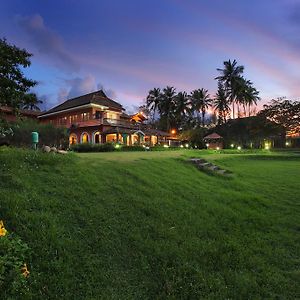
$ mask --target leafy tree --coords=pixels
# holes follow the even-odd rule
[[[13,45],[7,43],[6,39],[0,39],[0,106],[9,106],[16,110],[23,107],[25,105],[29,107],[32,105],[32,107],[41,102],[37,102],[36,97],[31,96],[27,94],[31,88],[35,86],[37,82],[27,78],[24,75],[21,68],[25,68],[29,67],[31,63],[29,58],[33,55],[29,53],[24,49],[21,49]],[[30,101],[34,101],[31,104]]]
[[[259,115],[264,117],[276,123],[281,125],[291,134],[296,134],[294,135],[300,134],[300,101],[293,101],[289,100],[283,97],[277,99],[273,99],[269,104],[263,106],[263,110],[259,111]]]

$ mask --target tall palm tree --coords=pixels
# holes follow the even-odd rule
[[[223,62],[225,68],[216,70],[220,72],[220,76],[214,78],[222,82],[227,90],[230,96],[230,102],[232,105],[233,119],[235,116],[235,103],[236,99],[237,91],[239,87],[239,81],[242,75],[244,70],[244,66],[238,65],[237,66],[237,61],[234,59],[233,61],[229,60]]]
[[[174,113],[177,123],[177,128],[186,120],[186,116],[190,114],[189,102],[189,98],[186,92],[180,92],[175,96],[174,101],[174,109],[175,109]]]
[[[211,104],[212,100],[211,101],[210,96],[207,89],[202,88],[200,89],[199,89],[192,91],[191,96],[191,104],[194,112],[195,111],[197,114],[198,115],[200,111],[202,116],[201,117],[202,125],[204,128],[205,122],[205,115],[207,110]]]
[[[171,118],[173,117],[174,113],[174,102],[176,93],[176,89],[173,87],[167,86],[167,87],[163,89],[163,91],[161,95],[161,100],[159,103],[158,109],[159,109],[161,116],[165,117],[166,119],[166,128],[168,132],[170,128]]]
[[[242,77],[240,81],[239,88],[237,94],[237,103],[242,105],[244,109],[244,116],[246,116],[246,107],[248,107],[248,114],[250,117],[250,112],[251,106],[256,105],[257,105],[257,101],[260,100],[259,93],[253,86],[253,84],[250,80],[246,80],[246,79]]]
[[[219,82],[218,85],[218,92],[217,90],[216,96],[214,100],[214,109],[218,114],[218,124],[220,125],[224,123],[226,123],[227,116],[230,112],[230,106],[228,100],[228,94],[225,88],[221,82]]]
[[[146,105],[149,110],[152,111],[152,123],[154,123],[155,118],[155,114],[161,100],[161,92],[160,88],[152,88],[154,89],[150,90],[146,99]]]

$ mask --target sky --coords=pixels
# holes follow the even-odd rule
[[[200,88],[207,88],[212,96],[216,93],[217,82],[213,79],[218,75],[217,68],[222,68],[224,60],[235,59],[245,67],[244,76],[253,82],[255,87],[260,91],[261,106],[274,98],[285,96],[293,100],[300,100],[300,0],[126,0],[1,0],[0,5],[0,38],[5,37],[9,42],[27,50],[33,54],[31,66],[23,71],[27,76],[39,82],[33,91],[44,101],[43,109],[48,109],[70,98],[101,89],[110,97],[119,102],[129,111],[142,104],[151,88],[157,87],[174,86],[178,92],[183,90],[188,92]]]

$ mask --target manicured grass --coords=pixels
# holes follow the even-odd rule
[[[4,219],[9,231],[15,232],[25,240],[32,249],[32,255],[28,264],[31,271],[30,285],[33,299],[163,299],[167,298],[188,299],[212,298],[219,299],[257,299],[261,298],[294,299],[299,296],[299,247],[300,157],[297,153],[277,152],[236,153],[228,151],[223,153],[189,150],[156,152],[104,153],[74,154],[63,156],[20,150],[1,149],[0,154],[0,186],[1,190],[0,219]],[[233,172],[233,177],[229,178],[203,173],[187,162],[187,157],[203,157]]]

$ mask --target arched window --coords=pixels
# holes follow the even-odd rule
[[[94,133],[94,143],[96,144],[100,144],[101,142],[101,135],[99,131],[98,131]]]
[[[83,132],[85,133],[82,133],[81,138],[81,143],[89,143],[90,138],[89,140],[89,134],[87,132]]]
[[[69,144],[72,145],[77,144],[77,135],[73,133],[71,135],[70,133],[69,140]]]

